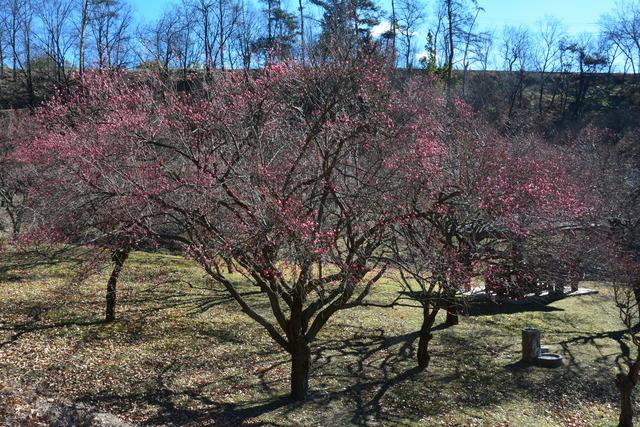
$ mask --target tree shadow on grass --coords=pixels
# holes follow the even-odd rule
[[[285,396],[252,402],[248,404],[237,404],[225,402],[215,402],[204,398],[205,403],[213,408],[202,411],[174,407],[170,400],[176,396],[170,395],[168,400],[161,398],[156,398],[156,404],[165,405],[157,415],[145,421],[142,425],[173,425],[196,424],[202,422],[211,422],[215,425],[243,425],[249,423],[256,426],[267,425],[272,426],[277,424],[272,421],[267,422],[256,420],[261,416],[274,411],[284,410],[285,414],[300,404],[292,403],[289,397]],[[184,393],[188,397],[202,400],[201,395],[196,391],[191,390]],[[290,425],[290,423],[283,423],[279,425]]]
[[[26,249],[6,251],[0,253],[0,284],[15,283],[24,280],[24,277],[16,272],[31,270],[40,267],[58,265],[62,263],[69,263],[78,265],[84,261],[82,254],[72,247],[68,247],[50,248],[44,248]]]
[[[228,426],[243,425],[248,422],[252,425],[280,425],[273,422],[262,422],[255,419],[270,412],[283,410],[285,414],[302,403],[292,403],[288,396],[269,397],[242,403],[233,403],[221,401],[211,396],[208,389],[215,387],[216,383],[207,383],[180,389],[167,385],[171,380],[171,375],[180,370],[180,364],[174,360],[165,363],[163,367],[156,373],[153,383],[144,390],[124,395],[107,392],[91,395],[78,399],[79,402],[101,406],[116,407],[120,410],[125,410],[130,407],[143,406],[150,406],[156,408],[156,414],[147,419],[139,425],[197,425],[203,423]],[[178,403],[187,400],[197,403],[199,408],[195,409]]]
[[[261,421],[256,418],[275,411],[283,411],[283,415],[304,403],[292,403],[288,396],[258,400],[243,404],[216,401],[206,398],[201,390],[193,389],[177,392],[159,389],[152,393],[143,394],[121,395],[104,394],[78,400],[92,404],[106,404],[110,406],[114,405],[120,407],[124,402],[128,402],[132,405],[152,405],[158,408],[157,413],[138,425],[146,426],[167,425],[177,426],[184,425],[198,425],[202,423],[227,426],[232,426],[249,424],[256,426],[268,425],[272,426],[283,425],[291,425],[290,421],[277,424],[272,421]],[[198,401],[207,406],[207,409],[192,409],[175,405],[175,400],[187,398]]]
[[[416,367],[414,343],[418,333],[412,333],[389,337],[382,334],[358,335],[346,340],[330,340],[322,343],[318,351],[315,377],[320,378],[333,375],[322,371],[328,369],[321,362],[347,365],[332,376],[346,387],[327,394],[323,403],[338,400],[350,400],[353,404],[351,423],[362,425],[384,422],[402,423],[428,415],[435,416],[442,415],[458,407],[480,410],[523,398],[555,404],[558,395],[571,395],[576,384],[581,384],[577,394],[582,398],[605,402],[611,402],[611,388],[605,373],[606,367],[599,367],[598,374],[594,376],[593,372],[569,367],[557,370],[511,362],[505,366],[495,356],[512,352],[513,343],[495,341],[489,350],[481,343],[496,338],[479,330],[473,340],[445,331],[436,335],[434,342],[430,367],[425,372]],[[338,360],[338,355],[349,356],[351,360]],[[323,351],[329,355],[322,357]]]
[[[336,425],[347,422],[365,425],[374,420],[395,419],[384,411],[382,401],[388,390],[414,378],[421,371],[415,367],[396,374],[390,369],[383,377],[351,384],[335,389],[324,391],[313,387],[306,402],[292,402],[288,395],[283,395],[283,385],[281,381],[268,379],[267,374],[274,369],[290,363],[285,355],[265,369],[259,370],[255,376],[258,384],[249,385],[247,381],[239,386],[249,386],[255,391],[260,388],[262,397],[235,404],[215,396],[221,393],[228,394],[224,386],[212,382],[182,387],[173,382],[173,376],[182,369],[180,360],[166,361],[161,369],[157,370],[153,384],[147,384],[144,389],[127,395],[107,392],[81,397],[78,401],[89,405],[110,408],[117,408],[124,413],[133,407],[153,407],[157,413],[144,421],[141,425],[197,425],[211,423],[215,425],[298,425],[309,421],[300,421],[300,411],[305,411],[315,418],[314,424],[332,423]],[[368,337],[357,337],[352,349],[348,343],[340,348],[347,354],[364,350],[365,357],[374,353],[377,346],[383,343],[411,343],[414,333],[395,337],[375,337],[376,344],[370,347],[362,344]],[[331,406],[338,401],[356,402],[355,408],[339,420],[331,418]],[[321,382],[326,375],[315,372],[332,359],[324,358],[316,353],[316,364],[312,366],[312,382]],[[358,368],[348,364],[345,372],[332,378],[351,377]],[[233,379],[229,377],[219,379],[224,383]],[[346,368],[337,361],[335,368]],[[388,362],[394,362],[394,357],[387,357]],[[328,347],[323,346],[319,351],[327,351]],[[336,339],[329,346],[339,343]]]
[[[285,394],[287,388],[282,376],[268,375],[276,368],[288,367],[289,361],[285,353],[273,355],[268,367],[251,374],[254,378],[226,376],[214,382],[184,385],[172,377],[184,378],[183,358],[165,362],[157,370],[154,382],[128,395],[121,395],[108,391],[83,397],[82,402],[109,408],[118,408],[124,413],[132,408],[150,406],[156,408],[156,414],[145,420],[144,425],[194,425],[211,422],[216,425],[287,425],[308,423],[311,416],[314,423],[367,425],[385,423],[402,423],[425,416],[438,416],[450,412],[452,408],[481,409],[524,398],[532,400],[554,402],[557,397],[571,391],[576,383],[581,383],[586,393],[592,389],[594,394],[605,392],[597,401],[610,401],[600,373],[594,379],[593,371],[586,373],[573,369],[552,370],[529,366],[519,362],[504,364],[495,360],[477,340],[469,340],[442,331],[435,339],[442,342],[434,349],[430,368],[424,372],[415,366],[414,342],[418,336],[416,332],[390,336],[379,330],[368,330],[343,338],[320,339],[313,347],[311,390],[308,402],[293,404]],[[230,394],[228,386],[235,383],[256,396],[241,403],[230,403],[228,399],[242,398],[246,391]],[[263,349],[256,348],[243,356],[250,360],[270,359]],[[505,353],[512,344],[496,345],[496,351]]]
[[[536,382],[534,372],[519,364],[506,367],[495,359],[495,354],[509,353],[513,343],[496,343],[491,346],[492,354],[481,343],[477,332],[475,341],[442,332],[433,339],[440,342],[431,349],[432,357],[430,367],[424,371],[416,367],[414,342],[418,334],[412,333],[389,337],[379,335],[359,336],[349,340],[332,340],[324,343],[319,352],[328,352],[332,356],[321,358],[326,363],[345,363],[347,368],[332,376],[348,386],[329,394],[330,400],[345,399],[351,401],[355,407],[350,422],[360,425],[373,424],[382,422],[401,423],[427,416],[443,415],[455,408],[480,409],[494,406],[528,396],[533,399],[547,399],[546,395],[539,390],[543,387]],[[351,356],[353,360],[337,361],[337,355]],[[556,385],[577,377],[565,375]],[[317,373],[316,378],[331,375],[324,373]],[[513,370],[520,371],[518,376],[513,376]],[[322,371],[324,367],[320,364],[317,368]],[[554,373],[546,369],[549,376]]]
[[[182,309],[183,315],[194,317],[202,314],[216,307],[223,306],[231,306],[235,308],[236,302],[232,296],[225,290],[221,288],[200,285],[187,282],[182,282],[175,284],[170,282],[147,286],[142,289],[129,292],[123,299],[126,305],[134,308],[135,313],[140,319],[163,310],[172,309]],[[269,309],[268,301],[258,297],[258,304],[254,302],[256,296],[263,295],[261,291],[247,287],[239,290],[239,294],[246,300],[250,301],[255,308],[262,309]]]
[[[630,332],[626,329],[621,330],[601,332],[582,335],[571,338],[560,342],[564,352],[566,353],[571,361],[575,361],[575,357],[571,349],[571,344],[577,344],[597,346],[595,339],[609,339],[615,341],[621,350],[615,354],[614,362],[618,369],[620,370],[628,368],[633,362],[631,358],[631,349],[628,344],[624,339]],[[633,327],[633,332],[636,333],[640,330],[640,324]]]
[[[529,302],[525,303],[509,302],[502,303],[482,302],[471,302],[464,306],[464,313],[469,316],[490,316],[502,314],[514,314],[528,312],[545,312],[564,311],[563,309],[555,307],[549,305],[551,302],[539,302]]]
[[[0,342],[0,349],[16,342],[29,333],[40,332],[44,331],[70,327],[73,326],[80,327],[84,327],[100,325],[105,322],[102,320],[93,320],[80,319],[46,324],[41,323],[37,320],[10,326],[0,326],[0,332],[4,331],[10,333],[10,337]]]
[[[415,367],[415,342],[419,333],[413,332],[390,336],[385,330],[366,328],[340,338],[322,338],[313,345],[312,388],[309,402],[294,405],[283,393],[282,378],[274,380],[270,372],[290,363],[285,355],[269,356],[257,354],[264,349],[256,347],[246,357],[270,360],[270,366],[256,373],[254,379],[238,378],[242,386],[261,388],[261,397],[245,403],[231,403],[215,396],[225,387],[215,383],[193,386],[167,386],[166,375],[172,372],[165,367],[157,371],[158,380],[149,388],[126,395],[118,395],[111,391],[85,396],[83,401],[115,408],[149,405],[158,408],[158,413],[145,421],[147,425],[167,424],[178,425],[210,422],[223,425],[236,425],[246,423],[276,425],[263,419],[274,417],[284,424],[297,424],[299,419],[288,415],[310,408],[325,423],[341,424],[402,423],[413,417],[443,414],[452,408],[451,396],[442,391],[447,387],[462,391],[455,399],[455,404],[475,408],[497,405],[506,400],[525,397],[546,399],[529,368],[498,364],[481,344],[478,335],[472,338],[456,336],[455,330],[439,332],[434,341],[440,344],[433,349],[432,368],[422,372]],[[138,307],[131,322],[144,322],[147,316],[161,308],[181,308],[185,315],[202,313],[218,305],[235,304],[226,294],[194,295],[185,290],[156,289],[141,293],[131,303]],[[44,313],[40,312],[28,323],[12,326],[16,340],[31,331],[76,325],[81,326],[97,325],[102,321],[77,319],[48,325],[40,325]],[[549,383],[553,390],[564,390],[571,387],[574,381],[584,379],[578,368],[550,377]],[[187,359],[177,359],[170,364],[172,370],[186,369]],[[336,405],[346,407],[339,419],[330,419]],[[579,337],[566,342],[567,347],[581,342]],[[433,397],[433,402],[422,404],[423,397]],[[260,293],[247,289],[247,298]],[[484,332],[487,342],[497,338]],[[604,338],[616,339],[618,330]],[[516,304],[517,312],[526,311],[521,304]],[[502,352],[514,343],[510,343],[495,351]],[[412,401],[408,407],[403,407],[405,398]],[[198,403],[195,408],[184,400]],[[442,344],[446,344],[446,352],[442,350]]]

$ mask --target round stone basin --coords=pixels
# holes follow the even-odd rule
[[[563,359],[561,355],[553,353],[545,353],[538,356],[535,363],[541,366],[554,368],[562,365],[562,361]]]

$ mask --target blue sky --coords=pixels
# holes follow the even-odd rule
[[[578,34],[584,32],[595,32],[598,28],[598,22],[601,15],[612,10],[615,4],[615,0],[480,0],[480,4],[486,11],[479,16],[479,22],[482,29],[501,28],[505,25],[528,25],[534,28],[537,21],[545,15],[550,15],[562,20],[570,34]],[[130,0],[137,17],[141,21],[158,17],[164,7],[173,3],[173,0]],[[432,9],[436,0],[426,0],[427,8]],[[379,2],[384,6],[389,0]],[[292,2],[292,0],[284,0],[286,6],[287,1]]]
[[[479,16],[480,23],[483,28],[501,28],[505,25],[528,25],[534,28],[537,21],[546,15],[551,15],[561,20],[569,33],[576,34],[587,32],[597,32],[599,19],[603,14],[611,11],[615,5],[615,0],[487,0],[479,2],[486,11]]]

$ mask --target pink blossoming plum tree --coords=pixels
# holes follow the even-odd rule
[[[498,250],[520,245],[522,241],[547,238],[568,221],[574,221],[584,213],[577,184],[567,174],[569,157],[557,149],[545,146],[531,139],[515,143],[502,138],[484,124],[461,102],[448,103],[441,97],[427,94],[428,82],[417,80],[409,84],[402,100],[422,112],[420,122],[428,125],[430,139],[439,147],[446,147],[438,156],[438,174],[424,174],[418,149],[403,151],[401,174],[410,174],[411,179],[405,194],[409,219],[398,222],[393,247],[393,260],[397,264],[401,281],[413,299],[419,302],[423,309],[423,322],[419,336],[417,356],[419,367],[427,368],[430,358],[428,349],[432,328],[438,312],[447,309],[447,324],[456,323],[456,303],[464,292],[470,292],[473,278],[482,274],[493,278],[490,266],[498,257],[512,261],[514,252]],[[513,286],[511,293],[524,293],[524,283],[509,283],[500,276],[500,287]],[[523,276],[534,272],[521,268],[516,273]],[[536,277],[531,281],[537,286]]]
[[[303,68],[293,63],[274,63],[252,73],[226,72],[204,87],[185,95],[154,82],[110,72],[86,73],[68,93],[60,94],[38,112],[38,136],[19,148],[17,157],[36,168],[36,182],[28,198],[40,220],[29,232],[53,240],[76,243],[94,243],[110,250],[114,265],[107,291],[108,307],[114,307],[116,282],[128,253],[143,240],[170,239],[180,244],[185,254],[199,264],[217,285],[225,289],[244,313],[258,323],[291,358],[291,397],[303,401],[308,395],[312,344],[333,314],[361,304],[390,265],[404,275],[406,285],[418,283],[425,319],[419,347],[419,365],[427,367],[430,330],[438,310],[452,306],[459,291],[467,289],[489,242],[511,239],[533,225],[558,221],[557,210],[575,211],[571,190],[566,192],[558,164],[541,160],[486,130],[462,102],[448,102],[428,89],[428,82],[416,80],[400,86],[392,81],[387,61],[374,54],[363,54],[357,60],[335,61]],[[247,285],[259,289],[269,310],[245,297]],[[245,280],[231,278],[224,267],[232,263]]]
[[[147,106],[153,94],[143,85],[127,81],[123,74],[100,72],[87,72],[69,93],[60,93],[39,109],[35,119],[37,128],[32,138],[20,140],[14,157],[30,168],[30,175],[33,181],[26,198],[25,203],[34,214],[33,225],[21,237],[27,241],[44,240],[62,243],[91,244],[107,250],[113,267],[107,283],[105,318],[107,323],[115,320],[117,282],[129,253],[148,233],[150,220],[156,216],[143,194],[148,194],[154,185],[148,170],[154,166],[139,161],[134,150],[136,134],[150,115]]]
[[[159,207],[183,225],[189,255],[203,266],[210,276],[227,290],[245,313],[265,328],[274,341],[291,355],[291,397],[298,401],[307,397],[310,366],[310,346],[330,318],[339,311],[358,305],[385,271],[384,244],[390,237],[391,225],[404,217],[403,206],[405,180],[399,178],[394,154],[419,145],[426,165],[440,150],[433,142],[424,140],[414,128],[413,111],[394,112],[395,97],[384,61],[364,56],[361,61],[326,64],[308,68],[285,64],[271,65],[254,78],[243,75],[230,75],[212,89],[206,100],[185,105],[177,114],[175,109],[167,113],[167,132],[153,144],[172,154],[165,156],[173,162],[161,170],[180,169],[180,173],[163,174],[167,191],[155,199]],[[221,260],[231,259],[248,282],[262,291],[270,306],[270,313],[262,313],[244,298],[237,284],[222,272]]]
[[[49,236],[74,241],[95,241],[115,251],[128,251],[141,237],[163,237],[170,228],[172,238],[181,243],[186,254],[200,264],[215,282],[225,288],[247,315],[263,327],[275,342],[291,356],[291,396],[298,401],[307,397],[311,358],[310,346],[335,312],[359,305],[385,271],[384,242],[389,239],[393,224],[406,216],[403,191],[408,181],[397,172],[403,166],[394,153],[417,149],[424,165],[425,180],[432,171],[430,163],[442,150],[416,127],[418,114],[414,108],[399,109],[385,60],[364,54],[358,61],[328,63],[306,68],[287,63],[273,64],[254,74],[226,73],[200,93],[187,96],[106,73],[89,74],[69,95],[55,99],[41,111],[43,134],[23,150],[22,157],[41,166],[44,171],[36,189],[42,213],[51,202],[54,210],[43,216],[43,228]],[[244,297],[242,289],[247,283],[260,289],[271,310],[263,312]],[[231,260],[245,280],[243,285],[231,279],[221,268]]]

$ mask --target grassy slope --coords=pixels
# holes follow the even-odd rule
[[[432,363],[427,372],[414,371],[414,342],[421,318],[418,310],[405,307],[393,309],[361,308],[343,312],[333,318],[314,346],[311,401],[301,405],[287,403],[289,365],[287,355],[277,349],[265,332],[240,312],[222,291],[215,291],[197,267],[177,257],[134,253],[120,286],[119,322],[106,326],[101,324],[105,276],[94,276],[78,286],[70,284],[73,273],[72,262],[29,265],[30,258],[7,257],[0,265],[0,392],[8,387],[21,393],[33,392],[62,401],[84,402],[127,419],[152,425],[170,423],[191,425],[248,423],[325,425],[360,424],[480,425],[495,426],[613,425],[616,415],[616,394],[612,383],[616,364],[624,361],[619,355],[626,348],[617,314],[606,290],[597,295],[562,300],[547,306],[520,307],[529,311],[496,314],[477,308],[455,328],[439,328],[433,341]],[[543,343],[568,359],[562,368],[553,370],[519,365],[520,329],[528,324],[543,330]],[[374,298],[386,299],[396,291],[391,284],[385,284],[377,288]]]

